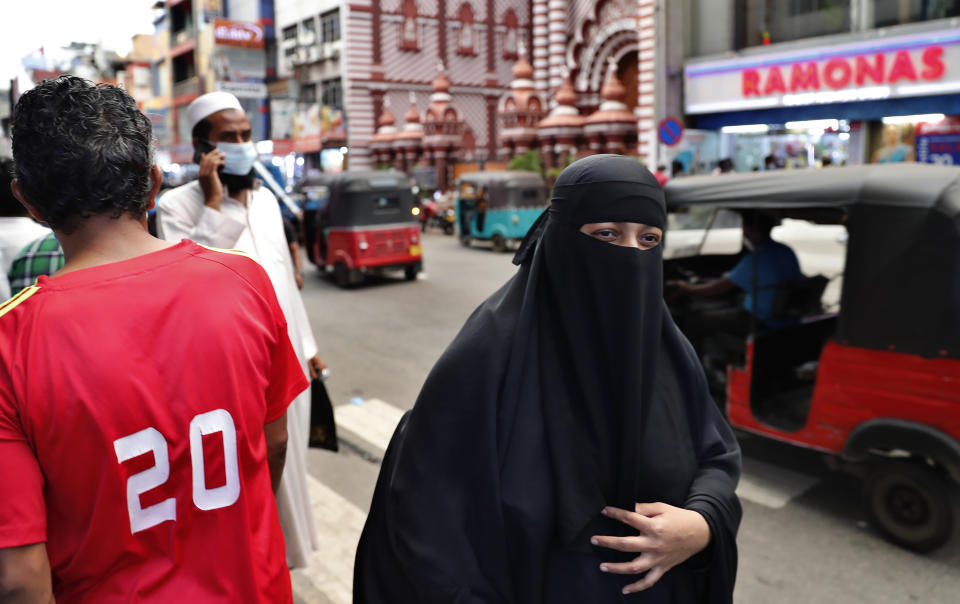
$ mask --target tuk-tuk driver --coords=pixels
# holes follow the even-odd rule
[[[772,239],[771,232],[778,222],[776,217],[763,213],[746,211],[742,213],[743,244],[749,251],[736,265],[733,269],[720,278],[699,283],[683,281],[668,281],[666,287],[676,294],[707,298],[724,296],[738,289],[746,292],[742,306],[705,311],[691,315],[684,323],[684,331],[701,356],[705,355],[704,342],[713,334],[720,332],[746,338],[754,317],[762,324],[773,327],[777,326],[778,320],[773,314],[773,302],[779,285],[803,278],[796,254],[789,246]],[[754,273],[756,263],[756,284]]]
[[[477,201],[477,229],[481,234],[484,230],[486,211],[487,211],[488,195],[487,188],[483,186],[479,189]]]

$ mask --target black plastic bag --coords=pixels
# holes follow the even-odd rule
[[[335,452],[339,450],[333,407],[324,384],[320,379],[314,379],[311,384],[311,407],[309,441],[309,447],[326,449]]]

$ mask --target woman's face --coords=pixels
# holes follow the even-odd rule
[[[601,222],[583,224],[579,231],[603,242],[625,247],[631,247],[643,250],[647,250],[656,247],[660,243],[664,234],[660,228],[639,223],[629,222]]]

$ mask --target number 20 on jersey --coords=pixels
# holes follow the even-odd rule
[[[189,436],[192,476],[192,497],[194,505],[201,510],[210,510],[227,507],[236,502],[240,494],[240,485],[235,424],[229,412],[223,408],[195,415],[189,425]],[[167,440],[153,426],[113,441],[119,464],[152,451],[156,465],[130,476],[127,481],[126,496],[131,532],[136,533],[150,528],[168,520],[176,520],[176,501],[172,497],[145,508],[141,507],[140,495],[163,484],[169,479],[170,469]],[[210,489],[206,487],[202,436],[219,432],[222,434],[226,480],[224,485]]]

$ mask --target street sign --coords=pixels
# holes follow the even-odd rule
[[[661,143],[670,146],[676,145],[681,140],[683,133],[683,125],[681,121],[673,117],[667,117],[660,122],[658,126],[658,136]]]

